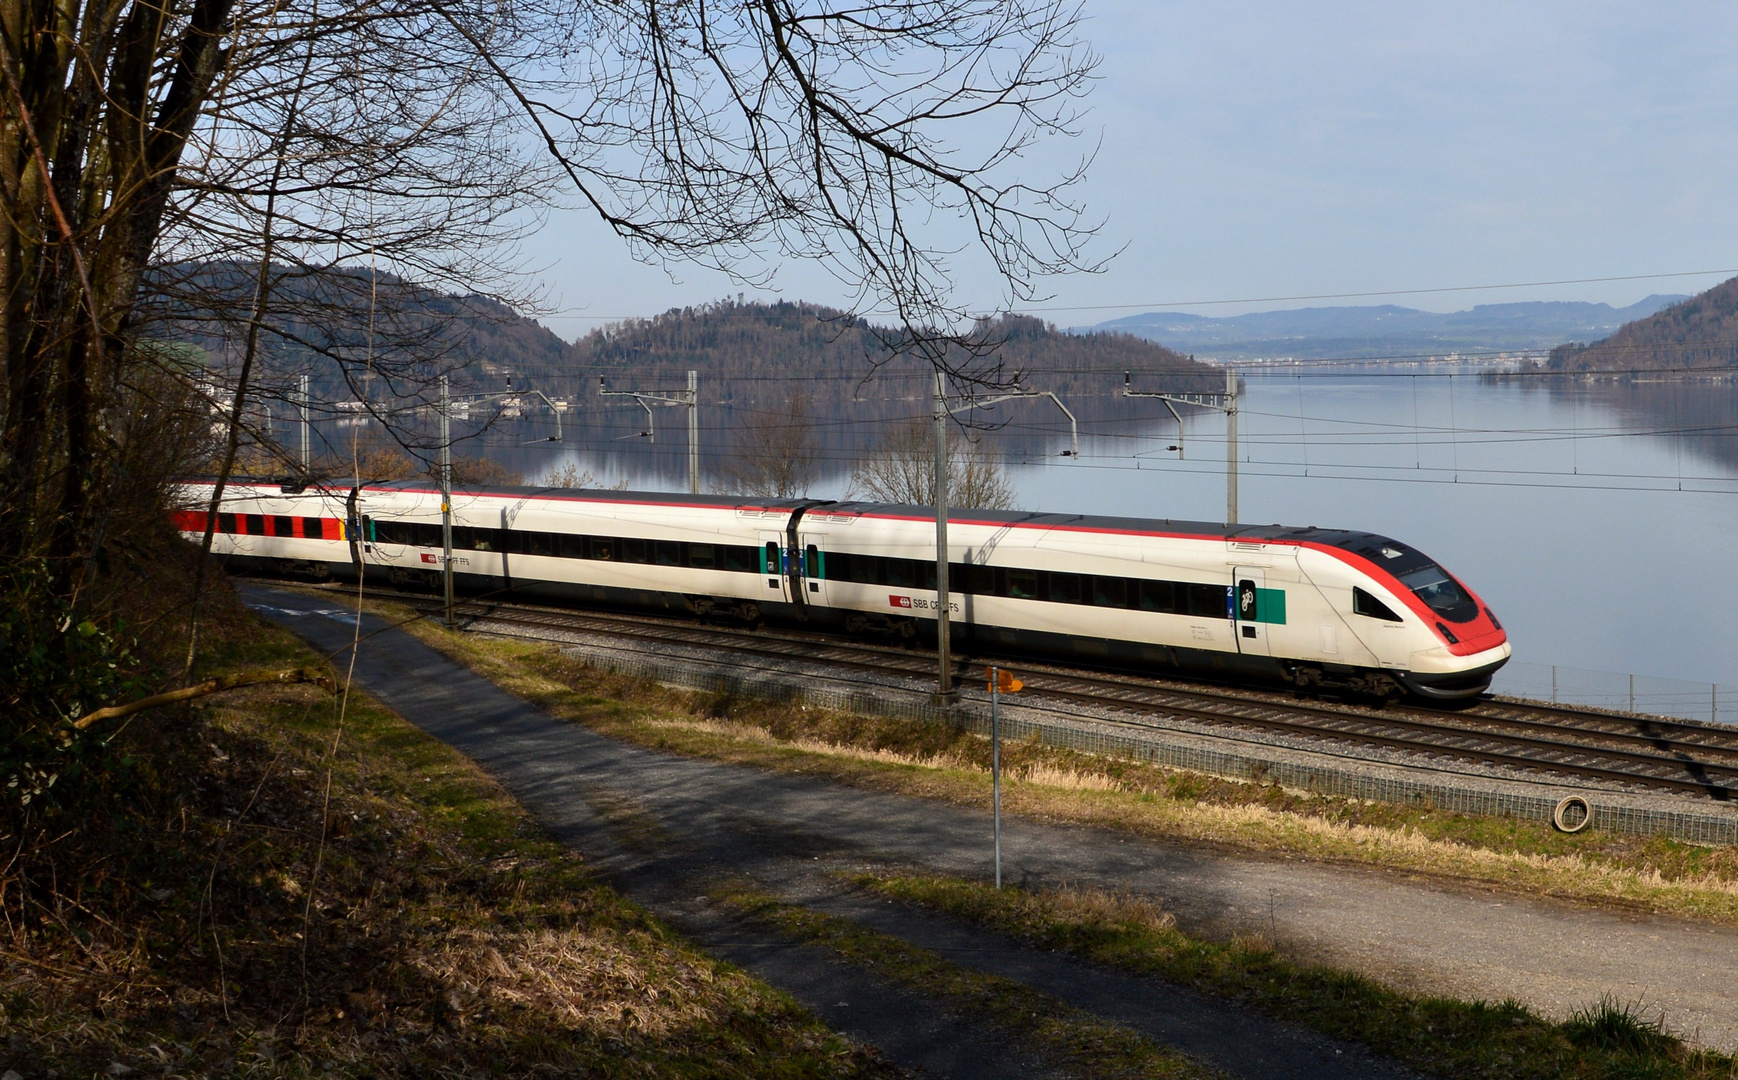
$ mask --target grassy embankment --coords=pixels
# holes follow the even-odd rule
[[[1028,740],[1004,747],[1004,809],[1038,819],[1101,826],[1147,835],[1367,865],[1476,882],[1508,892],[1730,923],[1738,921],[1738,849],[1599,832],[1559,833],[1543,823],[1338,798],[1042,746]],[[691,755],[827,776],[851,784],[976,806],[989,802],[987,740],[948,727],[839,713],[795,703],[769,703],[676,689],[600,671],[540,643],[450,632],[427,621],[411,621],[406,629],[506,688],[554,713],[630,741]],[[409,619],[408,610],[382,604],[382,613]]]
[[[4,844],[9,861],[0,868],[0,1067],[27,1077],[111,1075],[496,1077],[558,1075],[658,1077],[897,1076],[876,1053],[840,1038],[780,993],[697,950],[593,877],[582,860],[544,836],[500,789],[461,757],[360,695],[352,695],[340,723],[334,700],[312,687],[242,691],[207,707],[138,717],[122,738],[130,750],[116,782],[47,829],[42,815],[27,816]],[[246,624],[207,670],[300,665],[315,660],[283,632]]]
[[[855,886],[890,899],[934,909],[1029,943],[1246,1002],[1262,1011],[1373,1047],[1433,1075],[1457,1077],[1731,1077],[1738,1071],[1730,1056],[1690,1049],[1638,1003],[1602,1001],[1555,1023],[1512,1001],[1494,1004],[1402,993],[1365,976],[1294,960],[1260,937],[1213,942],[1179,932],[1170,916],[1138,898],[1089,891],[1037,894],[945,877],[882,870],[850,875]],[[1731,919],[1735,892],[1729,852],[1666,841],[1584,834],[1566,836],[1524,823],[1328,799],[1023,744],[1007,750],[1009,811],[1160,835],[1473,878],[1519,891]],[[986,801],[983,740],[947,729],[678,690],[595,670],[542,644],[456,634],[422,623],[413,631],[500,684],[560,715],[644,745],[751,765],[827,776],[840,782],[969,804]],[[929,975],[933,958],[908,958],[903,945],[840,920],[793,906],[739,884],[713,883],[708,889],[784,931],[934,993],[959,974]],[[1115,1060],[1115,1032],[1094,1046],[1105,1062]],[[956,992],[956,1000],[997,986],[993,979]]]
[[[930,875],[856,874],[852,881],[870,893],[966,919],[1041,949],[1066,951],[1129,972],[1156,976],[1212,994],[1234,998],[1339,1038],[1356,1041],[1435,1075],[1458,1078],[1628,1080],[1725,1080],[1738,1072],[1731,1056],[1689,1049],[1641,1005],[1607,1000],[1589,1006],[1562,1023],[1548,1021],[1515,1002],[1490,1003],[1405,994],[1359,975],[1289,960],[1265,940],[1206,942],[1179,932],[1168,915],[1140,899],[1087,890],[1038,894]]]

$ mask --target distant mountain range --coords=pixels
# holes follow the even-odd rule
[[[1656,313],[1624,325],[1614,333],[1591,344],[1567,343],[1552,350],[1546,366],[1561,371],[1614,373],[1696,369],[1726,369],[1738,367],[1738,277]]]
[[[1681,295],[1654,295],[1621,309],[1603,303],[1539,302],[1481,305],[1463,311],[1436,313],[1392,305],[1316,307],[1217,317],[1180,313],[1146,313],[1097,324],[1090,332],[1126,332],[1202,358],[1230,360],[1265,358],[1325,359],[1329,358],[1378,359],[1440,356],[1460,352],[1545,350],[1566,341],[1585,341],[1612,334],[1626,323],[1648,317],[1688,298]]]

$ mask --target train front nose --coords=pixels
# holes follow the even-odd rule
[[[1410,670],[1398,676],[1409,691],[1429,700],[1446,701],[1463,700],[1476,697],[1487,691],[1495,674],[1510,659],[1510,650],[1506,641],[1498,648],[1489,651],[1490,659],[1480,658],[1473,666],[1451,671],[1425,672]]]

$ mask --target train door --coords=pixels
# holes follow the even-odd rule
[[[1264,573],[1261,569],[1250,567],[1235,567],[1233,582],[1233,609],[1236,637],[1240,653],[1248,655],[1271,656],[1268,638],[1268,627],[1273,613],[1265,610],[1273,604],[1275,594],[1266,589]]]
[[[362,525],[365,542],[365,550],[368,554],[369,562],[394,567],[403,565],[406,557],[406,548],[397,529],[398,523],[390,519],[383,521],[372,516],[363,516]]]
[[[817,535],[804,535],[803,540],[803,558],[802,573],[807,602],[824,607],[828,605],[825,565],[824,539]]]
[[[788,591],[789,578],[784,558],[783,533],[763,529],[760,533],[760,554],[761,580],[765,583],[759,590],[763,598],[769,601],[791,601]]]

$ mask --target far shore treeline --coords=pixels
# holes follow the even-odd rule
[[[1738,277],[1647,317],[1626,324],[1608,338],[1590,344],[1570,343],[1552,348],[1546,367],[1553,371],[1623,376],[1674,373],[1702,375],[1729,373],[1738,366]]]

